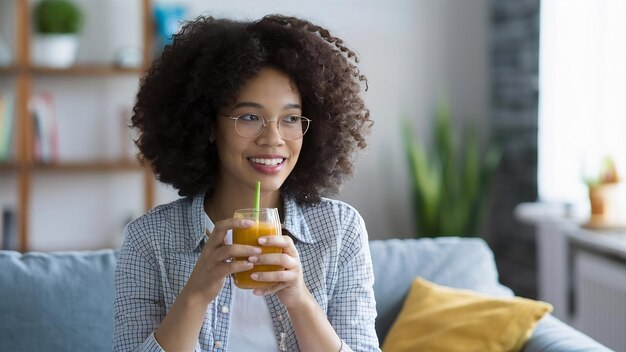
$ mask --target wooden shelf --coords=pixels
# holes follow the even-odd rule
[[[20,165],[14,162],[4,162],[0,163],[0,171],[7,171],[30,170],[34,172],[58,172],[63,173],[67,172],[71,173],[108,172],[128,172],[143,171],[144,167],[137,162],[129,161],[87,161],[85,162],[64,162],[47,164],[39,163],[23,166]]]
[[[128,75],[139,75],[143,73],[143,68],[123,68],[105,65],[78,65],[67,68],[32,67],[31,72],[39,75],[62,76],[105,76]]]
[[[13,90],[15,101],[15,130],[13,130],[15,154],[12,160],[0,161],[0,173],[3,177],[8,174],[16,180],[14,190],[17,201],[15,209],[17,214],[18,249],[23,252],[28,251],[30,226],[33,216],[30,211],[34,192],[34,176],[54,174],[70,174],[77,177],[82,175],[107,174],[134,172],[141,174],[144,192],[143,200],[145,211],[154,206],[154,177],[149,166],[141,165],[137,160],[89,160],[73,162],[59,162],[47,164],[42,162],[33,161],[33,149],[35,138],[33,121],[28,102],[33,95],[35,81],[43,76],[61,80],[69,78],[71,80],[84,78],[105,79],[109,77],[128,77],[137,78],[143,75],[151,61],[152,43],[152,0],[139,0],[141,8],[140,20],[143,42],[141,67],[127,68],[116,67],[113,62],[100,64],[92,63],[78,63],[72,67],[59,69],[33,65],[31,48],[32,32],[32,0],[14,0],[14,11],[15,21],[13,34],[15,38],[14,62],[8,66],[0,67],[1,88],[5,89],[7,78],[14,79]],[[76,87],[80,88],[80,82],[69,82]],[[107,97],[96,97],[101,100]]]
[[[97,162],[64,162],[48,164],[36,164],[29,166],[33,171],[52,172],[109,172],[132,171],[139,171],[143,170],[143,166],[136,162],[130,161],[101,161]]]
[[[0,75],[10,75],[22,72],[45,76],[113,76],[136,75],[141,75],[144,71],[142,67],[134,68],[123,68],[110,65],[78,65],[67,68],[63,68],[41,67],[35,66],[25,69],[14,65],[0,67]]]
[[[16,162],[8,161],[2,161],[4,162],[0,162],[0,172],[5,172],[9,171],[9,172],[13,171],[17,171],[19,168],[18,164]]]
[[[13,65],[11,66],[0,66],[0,74],[4,75],[17,74],[19,71],[18,67]]]

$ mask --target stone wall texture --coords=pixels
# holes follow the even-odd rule
[[[501,141],[504,153],[502,162],[494,180],[488,227],[489,234],[488,241],[494,251],[502,283],[512,288],[517,295],[530,298],[536,298],[536,256],[534,227],[522,224],[513,217],[514,206],[522,202],[537,201],[538,82],[539,62],[539,20],[540,0],[491,0],[490,6],[491,112],[493,135]]]

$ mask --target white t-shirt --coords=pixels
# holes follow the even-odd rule
[[[229,352],[268,351],[278,351],[279,347],[274,333],[272,320],[270,311],[263,296],[257,296],[252,293],[253,290],[241,289],[233,285],[232,287],[233,293],[230,311],[231,317],[228,344],[227,348]],[[206,213],[205,214],[206,226],[209,232],[213,231],[214,225]],[[227,245],[232,243],[232,232],[228,231],[226,241]]]

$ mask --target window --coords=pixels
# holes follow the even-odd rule
[[[605,156],[610,156],[615,160],[622,179],[626,178],[626,0],[543,0],[541,4],[540,60],[539,147],[539,172],[538,177],[540,201],[571,202],[575,204],[587,204],[587,192],[583,179],[586,174],[597,169],[598,165]]]

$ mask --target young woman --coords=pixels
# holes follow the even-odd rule
[[[114,351],[171,351],[379,351],[374,322],[376,314],[373,290],[373,273],[365,224],[356,210],[342,202],[321,197],[336,192],[345,177],[351,175],[355,151],[366,146],[364,137],[371,125],[369,114],[360,96],[361,82],[367,83],[355,65],[356,55],[325,29],[302,19],[272,15],[251,23],[201,17],[185,26],[143,79],[131,121],[140,134],[137,143],[142,157],[150,163],[159,180],[176,188],[183,199],[157,207],[127,226],[116,274],[116,286]],[[256,182],[261,181],[261,207],[278,208],[285,236],[260,237],[259,246],[281,247],[283,253],[261,254],[258,246],[226,244],[231,229],[251,227],[251,221],[232,219],[235,209],[252,207]],[[245,290],[235,287],[231,275],[261,264],[278,265],[285,270],[257,273],[253,280],[274,283],[265,289]]]

